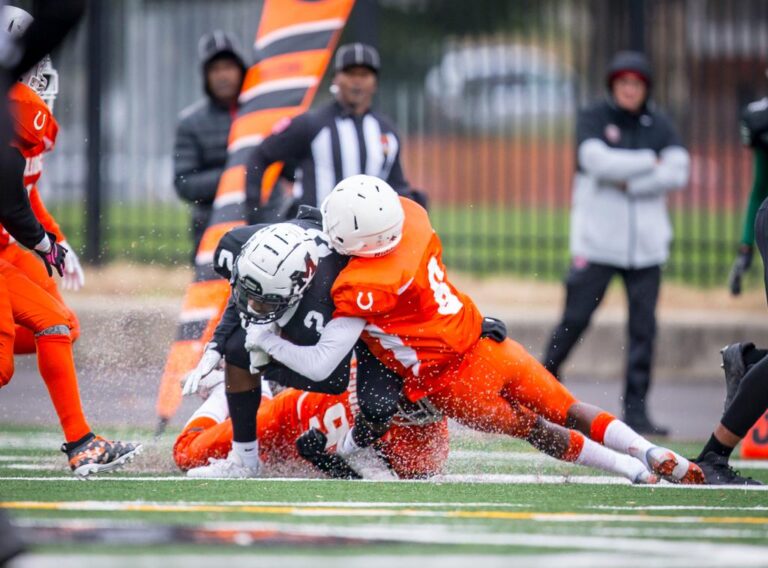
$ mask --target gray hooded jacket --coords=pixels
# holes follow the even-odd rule
[[[689,178],[690,158],[670,121],[648,103],[636,115],[618,108],[609,97],[582,111],[577,120],[577,171],[574,178],[571,218],[570,248],[572,256],[584,258],[590,262],[635,269],[663,264],[668,258],[672,232],[667,210],[667,193],[685,188]],[[644,76],[650,86],[651,80],[649,67],[636,69],[631,66],[643,61],[636,58],[622,61],[618,55],[608,72],[609,79],[619,69],[633,70]]]

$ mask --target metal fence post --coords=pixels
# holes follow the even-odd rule
[[[629,10],[629,20],[630,46],[633,51],[646,52],[645,46],[646,42],[645,40],[646,12],[645,0],[631,0]]]
[[[104,1],[91,2],[89,6],[87,26],[87,64],[88,68],[87,91],[87,159],[85,260],[93,264],[99,264],[104,260],[102,256],[102,202],[103,198],[102,167],[102,64],[106,44],[103,40],[104,36]]]

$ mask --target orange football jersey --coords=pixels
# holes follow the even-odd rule
[[[53,148],[58,131],[58,126],[49,108],[38,94],[25,84],[16,82],[9,92],[10,109],[14,123],[14,138],[12,145],[18,149],[24,157],[31,158],[39,155]]]
[[[66,240],[59,225],[45,207],[36,186],[42,172],[43,154],[53,148],[58,131],[58,125],[44,101],[27,85],[17,82],[10,90],[8,95],[13,118],[15,135],[12,145],[18,149],[26,159],[23,182],[29,193],[30,201],[34,214],[46,230],[55,234],[59,242]],[[16,241],[0,225],[0,246],[4,246]]]
[[[478,340],[481,332],[482,316],[470,298],[456,289],[448,280],[442,258],[442,247],[425,210],[413,201],[401,197],[405,216],[402,240],[393,251],[383,256],[371,258],[353,257],[334,282],[332,293],[336,307],[335,316],[361,317],[368,321],[362,337],[373,353],[390,368],[405,378],[405,394],[414,401],[443,387],[445,379],[439,376]]]

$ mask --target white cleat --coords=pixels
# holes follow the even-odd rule
[[[669,482],[679,484],[688,484],[697,485],[705,483],[704,474],[698,466],[685,458],[666,448],[655,446],[648,450],[646,454],[646,460],[651,471],[663,479]]]
[[[373,447],[365,447],[345,456],[345,458],[350,466],[366,480],[383,481],[394,481],[399,478]]]
[[[208,479],[246,479],[259,477],[260,471],[260,467],[249,467],[244,465],[234,451],[231,451],[226,459],[221,459],[209,458],[209,465],[190,469],[187,473],[187,477],[191,478]]]

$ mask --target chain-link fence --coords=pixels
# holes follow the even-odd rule
[[[750,153],[739,143],[738,118],[741,107],[768,92],[765,70],[768,50],[768,3],[763,0],[474,0],[471,11],[463,0],[360,0],[344,38],[377,43],[383,60],[378,106],[395,119],[403,140],[403,161],[408,181],[430,194],[432,215],[445,244],[448,265],[477,273],[510,272],[549,278],[561,276],[568,263],[568,219],[574,159],[574,118],[577,108],[605,94],[604,69],[615,50],[633,48],[647,52],[654,66],[653,97],[677,125],[692,155],[692,177],[687,189],[670,197],[675,239],[667,275],[699,286],[723,283],[735,249],[751,179]],[[84,246],[90,237],[89,257],[105,260],[128,259],[163,262],[186,262],[189,257],[189,213],[173,192],[172,149],[177,112],[202,96],[202,80],[196,57],[196,40],[206,31],[219,28],[235,32],[247,46],[253,43],[261,2],[254,0],[114,0],[92,4],[90,25],[84,25],[54,59],[61,73],[61,93],[55,109],[63,129],[56,150],[47,158],[43,184],[44,197],[76,245]],[[101,136],[101,152],[89,151],[88,137]],[[101,186],[85,191],[96,172]],[[330,97],[323,88],[318,100]]]

